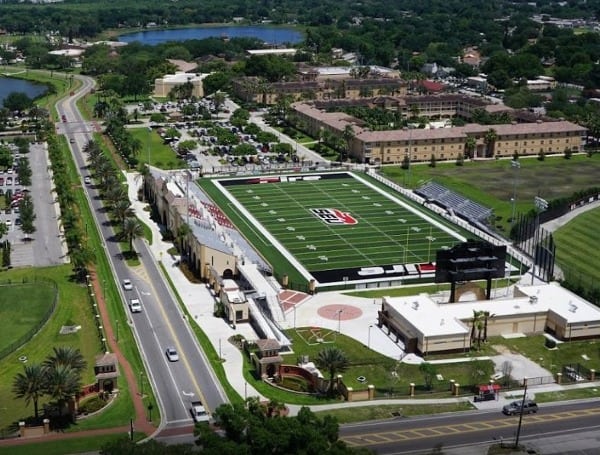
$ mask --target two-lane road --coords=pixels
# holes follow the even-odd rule
[[[119,283],[125,278],[130,278],[134,286],[132,290],[127,291],[120,287],[128,321],[119,321],[122,326],[125,322],[132,327],[148,372],[149,378],[139,371],[140,388],[147,390],[149,380],[160,404],[162,418],[161,430],[193,425],[189,409],[191,401],[201,399],[210,411],[228,401],[210,365],[201,349],[160,271],[145,241],[136,240],[135,247],[140,256],[141,266],[131,269],[123,259],[106,211],[93,184],[84,185],[99,230],[104,240],[105,252],[110,261],[114,275]],[[94,124],[85,122],[77,108],[76,101],[93,88],[95,82],[89,77],[78,77],[83,85],[74,96],[62,100],[57,106],[59,117],[67,120],[58,124],[58,131],[69,138],[73,156],[82,176],[90,175],[82,149],[92,137]],[[164,351],[170,345],[178,350],[180,358],[179,362],[169,362]],[[138,298],[142,303],[142,312],[131,313],[127,304],[131,298]]]
[[[480,444],[488,445],[500,441],[514,441],[517,430],[519,416],[509,417],[497,411],[476,411],[472,412],[446,414],[414,418],[396,418],[383,421],[359,423],[341,426],[340,437],[351,446],[365,446],[379,454],[391,455],[429,453],[437,448],[443,451]],[[566,404],[541,406],[538,413],[523,416],[521,435],[521,442],[542,441],[550,435],[555,436],[563,434],[567,440],[577,440],[577,436],[573,436],[572,432],[593,431],[599,432],[600,426],[600,400],[591,400]],[[544,451],[544,453],[561,453],[562,449],[557,452]],[[573,447],[578,447],[575,441]]]

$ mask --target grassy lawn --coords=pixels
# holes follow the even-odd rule
[[[326,329],[316,329],[320,331],[318,336],[331,343],[308,344],[316,328],[309,327],[286,331],[286,335],[291,338],[294,348],[294,354],[284,355],[284,363],[296,364],[298,358],[306,355],[313,361],[324,347],[334,346],[342,350],[349,357],[351,365],[342,375],[345,384],[357,390],[365,390],[370,383],[376,387],[376,397],[395,396],[408,396],[410,383],[416,383],[417,397],[427,398],[438,397],[449,397],[449,381],[453,379],[460,384],[470,384],[486,382],[493,370],[492,361],[482,361],[436,365],[437,374],[441,375],[443,379],[434,378],[432,391],[424,391],[424,378],[418,366],[405,364],[377,353],[351,338]],[[322,404],[330,400],[301,395],[279,390],[254,379],[252,366],[246,360],[244,376],[262,395],[288,403],[304,405]],[[363,375],[367,380],[361,383],[356,379]]]
[[[499,337],[493,337],[489,339],[489,345],[502,345],[507,347],[513,352],[519,353],[523,355],[553,373],[560,371],[563,365],[575,363],[579,363],[588,368],[592,368],[600,372],[600,341],[595,340],[577,341],[557,344],[557,349],[549,350],[544,346],[544,335],[535,335],[522,338],[506,339]],[[584,360],[583,355],[589,356],[589,360]]]
[[[44,283],[36,283],[34,284],[12,285],[2,285],[0,293],[0,354],[5,349],[25,335],[31,330],[43,323],[52,306],[54,299],[57,298],[56,291],[53,287]]]
[[[572,389],[552,392],[547,392],[535,393],[535,400],[540,403],[549,402],[572,400],[592,398],[598,398],[600,395],[600,389],[597,387],[589,387],[585,388]]]
[[[564,226],[557,230],[554,234],[554,239],[557,245],[557,263],[567,277],[575,282],[579,281],[583,286],[598,285],[600,278],[600,266],[596,255],[589,253],[596,250],[598,233],[597,227],[600,223],[600,209],[598,208],[581,214]]]
[[[456,166],[454,162],[438,163],[434,169],[425,164],[412,165],[410,171],[401,169],[400,166],[386,166],[381,169],[383,173],[400,184],[415,188],[430,180],[437,182],[485,206],[493,209],[496,216],[501,217],[497,223],[505,233],[509,230],[512,210],[511,200],[515,182],[517,198],[516,212],[524,213],[533,208],[533,200],[536,195],[548,200],[570,195],[579,190],[597,186],[597,176],[600,169],[600,154],[594,154],[591,158],[584,155],[575,155],[568,161],[561,156],[547,157],[543,162],[534,158],[520,159],[521,169],[513,169],[509,160],[475,161],[466,161],[462,167]]]
[[[25,279],[30,281],[36,276],[55,281],[58,287],[59,299],[57,307],[47,324],[24,346],[0,361],[0,395],[2,399],[2,405],[5,409],[0,414],[0,428],[5,428],[33,414],[33,405],[27,406],[23,400],[14,398],[11,390],[13,379],[17,373],[22,372],[23,364],[19,360],[19,356],[27,356],[29,364],[42,362],[52,351],[54,346],[68,346],[79,349],[88,363],[88,367],[83,375],[83,384],[94,383],[93,366],[95,356],[102,351],[101,345],[88,296],[87,287],[75,284],[71,280],[71,269],[69,265],[55,267],[31,269],[31,268],[14,269],[3,272],[3,278],[18,281]],[[82,329],[77,332],[62,336],[59,332],[62,325],[80,325]]]
[[[186,163],[182,160],[178,158],[176,153],[168,145],[164,144],[162,139],[155,130],[150,131],[145,127],[141,128],[133,128],[128,130],[132,136],[140,141],[143,146],[137,157],[140,163],[148,163],[148,157],[150,157],[150,165],[163,169],[178,169],[184,167]]]
[[[451,403],[447,404],[427,405],[420,404],[410,405],[391,405],[352,407],[322,411],[314,413],[320,416],[329,415],[336,417],[339,423],[343,424],[373,420],[379,420],[392,418],[400,416],[407,417],[436,414],[441,413],[473,410],[475,408],[469,403]]]

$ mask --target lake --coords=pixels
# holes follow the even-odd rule
[[[126,42],[131,42],[138,41],[143,44],[154,45],[170,41],[182,41],[194,39],[203,39],[211,37],[221,37],[225,36],[229,38],[244,37],[250,37],[259,39],[267,43],[277,45],[286,43],[295,44],[303,41],[303,34],[295,28],[280,28],[260,26],[200,26],[200,27],[160,30],[154,30],[125,34],[118,37],[119,41]]]
[[[29,81],[14,78],[0,77],[0,106],[2,106],[5,98],[12,92],[21,92],[26,94],[29,98],[33,99],[44,94],[47,90],[47,86],[40,84],[36,84]]]

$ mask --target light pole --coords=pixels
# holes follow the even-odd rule
[[[513,185],[513,197],[511,198],[512,206],[511,222],[511,226],[514,226],[515,222],[516,210],[517,190],[518,180],[518,171],[521,167],[520,162],[516,160],[511,160],[511,168],[515,170],[514,172]]]
[[[338,319],[338,334],[341,333],[341,315],[343,311],[343,309],[341,309],[337,311]]]
[[[295,330],[296,327],[296,307],[294,304],[293,309],[293,326]]]
[[[119,322],[120,321],[116,320],[116,341],[118,344],[119,340]]]
[[[368,339],[367,348],[370,349],[370,345],[371,329],[373,326],[374,325],[369,325],[368,330]]]
[[[151,164],[150,160],[151,146],[151,135],[152,129],[149,125],[148,127],[148,131],[147,146],[148,162],[148,166],[152,165]]]
[[[144,396],[144,383],[143,379],[144,375],[143,371],[140,371],[140,388],[141,393],[140,395],[142,399]]]

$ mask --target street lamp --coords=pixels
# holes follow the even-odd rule
[[[140,371],[140,388],[141,393],[140,395],[142,399],[144,396],[144,383],[143,379],[144,375],[143,371]]]
[[[296,307],[294,304],[293,309],[293,314],[294,312],[293,318],[294,316],[293,323],[294,330],[296,327]]]
[[[518,175],[518,171],[521,166],[519,161],[515,160],[511,160],[511,168],[516,170],[514,171],[513,186],[513,197],[511,198],[512,206],[511,224],[513,227],[515,223],[516,207],[517,193]]]
[[[371,329],[373,326],[374,325],[369,325],[368,328],[368,341],[367,345],[368,349],[370,349]]]
[[[341,333],[341,315],[343,311],[343,309],[341,309],[337,311],[338,319],[338,333]]]
[[[120,321],[116,320],[116,340],[117,344],[119,340],[119,322]]]

